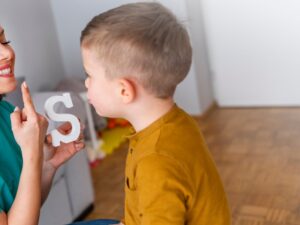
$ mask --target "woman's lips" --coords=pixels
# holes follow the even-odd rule
[[[10,73],[11,74],[4,75],[0,75],[0,78],[9,78],[14,77],[14,74]]]
[[[6,66],[1,66],[0,69],[0,79],[1,77],[4,78],[8,78],[13,77],[13,73],[9,65],[4,65]]]
[[[11,65],[8,64],[0,66],[0,71],[6,69],[11,68]]]

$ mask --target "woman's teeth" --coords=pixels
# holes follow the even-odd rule
[[[9,68],[1,70],[0,71],[0,76],[3,75],[7,75],[11,73],[11,69]]]

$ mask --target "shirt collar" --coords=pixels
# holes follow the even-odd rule
[[[162,126],[165,123],[175,116],[176,116],[178,112],[180,109],[175,103],[170,110],[164,115],[155,121],[147,127],[142,130],[136,133],[132,127],[132,133],[126,137],[130,140],[130,142],[135,143],[144,138],[145,137],[146,137]]]

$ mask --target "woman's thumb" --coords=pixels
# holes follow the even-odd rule
[[[13,131],[15,129],[19,129],[17,128],[21,127],[22,121],[21,116],[21,112],[19,108],[17,106],[12,114],[11,112],[10,118],[11,116],[11,122]]]

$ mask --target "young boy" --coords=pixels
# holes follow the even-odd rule
[[[135,133],[129,137],[130,143],[126,166],[125,196],[125,215],[124,224],[132,225],[230,225],[230,214],[227,199],[219,175],[197,124],[192,118],[174,103],[173,97],[176,87],[186,76],[190,68],[192,57],[192,51],[188,34],[186,30],[171,12],[158,3],[135,3],[121,6],[94,17],[82,32],[81,41],[81,48],[84,67],[87,74],[86,85],[88,92],[88,99],[99,115],[107,117],[121,117],[127,119],[134,127]]]

